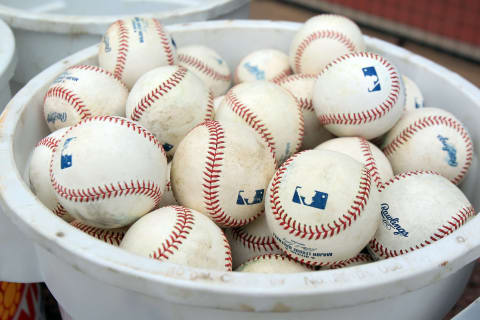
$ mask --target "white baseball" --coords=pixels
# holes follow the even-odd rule
[[[320,123],[324,125],[326,129],[338,136],[361,136],[367,139],[371,139],[380,136],[392,128],[401,116],[404,109],[405,94],[402,80],[396,68],[382,56],[368,52],[361,52],[343,56],[335,60],[320,73],[314,87],[313,104]]]
[[[160,201],[158,205],[159,208],[167,206],[175,205],[179,205],[175,198],[173,194],[173,191],[171,185],[170,175],[172,162],[170,161],[167,166],[167,171],[166,176],[167,182],[165,188],[165,190]]]
[[[119,20],[112,24],[107,30],[100,43],[98,57],[100,66],[111,72],[125,83],[130,89],[139,77],[149,71],[160,66],[173,65],[177,63],[177,55],[174,41],[158,20],[154,18],[136,17]]]
[[[232,271],[230,247],[221,229],[210,220],[202,214],[194,210],[179,206],[171,206],[158,209],[142,217],[131,226],[124,237],[120,247],[135,254],[155,259],[192,267],[205,268],[224,271]]]
[[[431,171],[414,171],[398,175],[385,184],[385,188],[382,192],[382,202],[379,208],[382,218],[382,222],[368,248],[371,254],[379,260],[404,254],[421,248],[443,238],[456,230],[461,226],[471,217],[475,215],[475,211],[468,200],[459,188],[443,177]]]
[[[277,84],[286,89],[289,90],[296,99],[302,111],[304,122],[304,135],[302,147],[303,150],[312,149],[325,141],[336,137],[323,127],[318,120],[313,105],[312,96],[313,98],[313,88],[316,80],[316,76],[304,74],[297,74],[288,76],[276,81]]]
[[[402,74],[402,79],[404,84],[406,97],[405,100],[405,111],[411,111],[420,108],[424,108],[424,100],[423,95],[418,86],[415,82],[406,76]]]
[[[51,156],[62,136],[68,129],[68,126],[53,132],[49,135],[38,142],[32,153],[29,163],[29,180],[31,190],[44,205],[55,214],[67,222],[73,221],[73,219],[59,202],[56,197],[55,192],[51,184],[49,172]]]
[[[178,65],[182,66],[189,70],[199,77],[213,93],[215,97],[224,95],[230,87],[231,83],[231,75],[229,66],[223,58],[215,51],[209,47],[196,45],[179,48],[177,52],[178,56]]]
[[[328,64],[335,59],[345,54],[350,53],[365,51],[366,47],[364,41],[362,33],[356,24],[351,20],[343,16],[327,14],[323,14],[309,19],[295,35],[291,43],[289,54],[290,65],[295,74],[317,74]]]
[[[274,154],[279,164],[299,150],[302,144],[304,127],[303,122],[303,114],[293,95],[286,90],[271,82],[263,81],[252,81],[243,83],[236,86],[229,90],[215,115],[215,120],[222,122],[232,122],[236,124],[249,127],[255,131],[265,142]]]
[[[157,206],[161,197],[166,184],[166,156],[160,143],[153,135],[141,126],[125,118],[104,116],[86,119],[68,129],[59,142],[53,153],[50,164],[50,178],[58,200],[62,205],[73,217],[93,226],[104,228],[115,228],[128,225]]]
[[[171,183],[174,195],[179,204],[193,209],[205,214],[221,227],[233,227],[245,225],[250,222],[261,213],[264,207],[264,196],[265,190],[275,170],[275,164],[273,156],[255,133],[244,127],[215,121],[206,121],[194,129],[182,140],[172,161],[171,176]]]
[[[358,255],[343,262],[330,266],[329,269],[336,269],[349,267],[367,264],[375,261],[373,259],[370,254],[364,253],[359,253]]]
[[[78,65],[69,68],[55,79],[48,89],[44,99],[44,116],[48,126],[52,132],[63,127],[71,126],[84,119],[94,116],[101,116],[105,115],[116,116],[125,116],[125,104],[128,94],[128,90],[124,83],[111,73],[97,66],[85,65]]]
[[[191,129],[202,122],[213,118],[213,96],[204,83],[190,71],[180,66],[167,66],[157,68],[146,73],[137,81],[131,90],[126,103],[126,117],[139,123],[155,135],[163,145],[168,156],[173,156],[179,143]]]
[[[239,63],[235,70],[234,77],[234,83],[237,84],[244,82],[259,80],[273,81],[274,82],[279,80],[291,74],[292,72],[290,68],[288,56],[281,51],[274,49],[261,49],[252,52],[243,58]]]
[[[225,230],[225,234],[230,244],[232,253],[233,267],[235,268],[249,259],[260,255],[269,254],[281,254],[282,252],[279,247],[275,242],[267,226],[266,221],[265,214],[262,214],[250,223],[244,226],[236,228],[229,228]]]
[[[308,272],[313,271],[307,266],[302,264],[287,256],[279,254],[264,254],[250,259],[243,264],[238,267],[235,271],[240,272],[258,273],[277,274],[291,273]]]
[[[360,137],[343,137],[337,138],[325,142],[315,148],[315,150],[328,150],[342,153],[349,156],[363,164],[366,168],[378,190],[381,190],[383,182],[385,182],[394,177],[392,168],[387,158],[380,149],[370,142]]]
[[[223,95],[221,96],[219,96],[215,98],[213,103],[214,107],[214,115],[215,115],[225,96]]]
[[[359,162],[346,155],[326,150],[309,150],[298,153],[286,161],[277,171],[271,181],[267,190],[265,211],[268,228],[273,234],[275,241],[286,254],[298,261],[313,266],[323,266],[336,264],[356,256],[372,238],[380,222],[378,211],[380,198],[367,169]]]
[[[383,141],[382,149],[389,160],[395,174],[417,170],[429,170],[436,171],[457,185],[462,181],[472,162],[473,152],[473,144],[465,127],[453,114],[441,109],[428,107],[411,111],[405,114],[389,132]]]
[[[93,237],[104,242],[118,247],[120,244],[124,236],[128,229],[128,227],[125,227],[113,229],[107,229],[90,226],[85,224],[78,220],[73,220],[70,224],[76,228]]]

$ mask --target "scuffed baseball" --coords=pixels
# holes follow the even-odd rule
[[[53,153],[50,164],[50,179],[57,198],[61,205],[75,218],[87,224],[102,228],[116,228],[128,225],[157,206],[163,193],[166,183],[166,171],[167,163],[165,154],[161,145],[155,137],[143,127],[125,118],[104,116],[86,119],[68,129],[63,135]]]
[[[340,138],[336,138],[325,142],[316,147],[315,150],[328,150],[342,153],[349,156],[363,164],[367,169],[375,185],[379,191],[381,190],[383,183],[389,180],[394,176],[392,168],[387,158],[380,149],[370,142],[360,137],[342,137]]]
[[[288,55],[279,50],[273,49],[261,49],[252,52],[243,58],[236,67],[234,75],[234,83],[237,84],[244,82],[259,80],[273,81],[274,82],[279,80],[291,74],[292,72],[290,68]]]
[[[146,257],[192,267],[204,268],[223,271],[232,271],[230,247],[221,229],[217,226],[211,220],[195,210],[179,206],[171,206],[158,209],[142,217],[130,227],[124,237],[120,247],[135,254]]]
[[[277,162],[281,163],[300,149],[302,144],[304,131],[303,116],[302,112],[293,95],[286,90],[271,82],[263,81],[252,81],[243,83],[236,86],[229,90],[215,115],[215,119],[223,123],[228,122],[251,128],[259,135],[274,154]]]
[[[226,61],[215,51],[209,47],[198,45],[193,45],[179,48],[177,52],[178,56],[178,65],[182,66],[191,71],[205,83],[208,89],[212,90],[214,97],[217,97],[225,94],[230,87],[231,83],[231,76],[230,69]]]
[[[244,127],[233,124],[214,121],[206,121],[192,130],[180,143],[172,161],[171,176],[171,183],[175,199],[183,206],[196,210],[206,215],[221,227],[235,227],[245,225],[260,215],[264,207],[264,196],[265,190],[275,170],[275,164],[273,156],[255,133]]]
[[[107,229],[90,226],[85,224],[78,220],[73,220],[70,224],[76,228],[93,237],[104,242],[118,247],[120,244],[124,236],[128,229],[128,227],[125,227],[113,229]]]
[[[473,155],[473,145],[467,130],[463,125],[453,114],[438,108],[427,107],[405,113],[402,117],[388,133],[383,141],[382,150],[390,161],[395,174],[418,170],[431,170],[439,173],[455,184],[459,184],[465,176],[471,164]]]
[[[424,100],[423,95],[416,83],[405,75],[402,75],[402,79],[405,87],[405,96],[406,94],[405,102],[405,106],[404,108],[406,112],[425,107],[424,106]]]
[[[318,120],[313,105],[312,97],[313,95],[313,88],[316,80],[316,76],[303,74],[289,75],[275,82],[277,84],[286,89],[295,97],[302,111],[304,122],[304,135],[302,147],[303,150],[312,149],[323,142],[336,137],[323,127]]]
[[[236,228],[229,228],[225,230],[225,234],[230,244],[232,253],[233,268],[235,268],[249,259],[254,257],[266,254],[281,254],[282,252],[274,240],[271,233],[267,227],[265,216],[263,213],[250,223],[244,226]]]
[[[338,136],[361,136],[368,140],[380,136],[390,130],[402,115],[404,108],[405,94],[403,83],[397,70],[391,63],[381,56],[370,52],[361,52],[343,56],[335,60],[320,73],[314,86],[313,99],[313,104],[320,123],[324,125],[326,129]]]
[[[310,268],[295,261],[287,256],[279,254],[265,254],[250,259],[243,264],[238,267],[235,271],[240,272],[258,273],[275,274],[295,273],[304,272],[308,272],[312,271]]]
[[[171,185],[170,176],[172,162],[170,161],[167,166],[167,171],[166,176],[167,182],[165,188],[165,190],[160,201],[158,205],[159,208],[174,205],[178,205],[178,203],[174,197]]]
[[[84,119],[94,116],[101,116],[105,115],[116,116],[125,116],[125,104],[128,94],[128,90],[124,83],[112,74],[106,70],[96,66],[86,65],[78,65],[69,68],[57,77],[53,82],[48,89],[44,99],[44,117],[49,128],[52,132],[61,128],[73,125]]]
[[[289,59],[290,65],[295,74],[318,74],[327,65],[335,59],[343,55],[350,53],[365,51],[366,48],[362,33],[356,24],[351,20],[343,16],[328,14],[323,14],[309,19],[300,29],[295,35],[290,45],[289,54]]]
[[[63,134],[67,131],[69,127],[66,127],[53,132],[38,142],[30,157],[28,170],[30,186],[31,190],[44,205],[55,214],[67,222],[73,221],[73,219],[59,202],[56,197],[55,192],[51,184],[49,172],[50,164],[50,160],[53,152],[57,146]]]
[[[357,255],[372,238],[380,222],[378,211],[380,196],[366,167],[359,162],[343,154],[326,150],[307,150],[296,154],[287,160],[277,171],[268,186],[265,211],[268,228],[273,234],[275,241],[286,254],[298,261],[313,266],[325,266],[340,263]]]
[[[126,117],[139,123],[155,135],[162,144],[164,149],[169,157],[173,156],[179,143],[191,129],[202,122],[213,118],[213,96],[204,83],[192,72],[180,66],[167,66],[154,69],[143,75],[135,84],[131,90],[126,103]]]
[[[158,19],[143,17],[134,17],[118,20],[109,26],[100,43],[98,55],[99,65],[112,73],[126,84],[128,88],[132,88],[137,79],[145,73],[157,67],[177,64],[177,57],[175,43]]]
[[[475,215],[475,211],[461,190],[445,178],[432,171],[414,171],[398,175],[385,184],[385,188],[382,192],[382,202],[377,210],[381,213],[382,222],[375,235],[368,247],[370,253],[378,259],[383,259],[398,256],[419,249],[445,237],[455,231]]]

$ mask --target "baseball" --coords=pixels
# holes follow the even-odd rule
[[[170,161],[167,166],[167,171],[166,176],[167,182],[165,188],[164,194],[162,196],[158,205],[159,208],[167,206],[176,205],[178,205],[178,203],[175,199],[172,189],[171,185],[170,176],[172,162]]]
[[[323,14],[309,19],[300,29],[295,35],[290,45],[289,56],[290,65],[295,74],[318,74],[327,65],[335,59],[343,55],[350,53],[365,51],[366,48],[362,34],[357,25],[351,20],[343,16],[327,14]]]
[[[274,49],[261,49],[250,53],[241,60],[235,70],[234,77],[234,83],[237,84],[244,82],[259,80],[273,81],[274,82],[279,80],[291,74],[292,72],[290,68],[288,56],[281,51]]]
[[[265,273],[269,274],[274,273],[281,274],[290,273],[309,272],[313,270],[307,266],[299,263],[292,259],[287,256],[279,254],[265,254],[250,259],[243,264],[238,267],[235,271],[240,272],[261,273]]]
[[[102,228],[115,228],[128,225],[157,206],[159,202],[166,184],[166,156],[160,143],[152,134],[139,125],[125,118],[104,116],[86,119],[71,127],[64,133],[53,152],[50,163],[50,179],[57,198],[61,205],[75,218],[87,224]]]
[[[303,116],[299,106],[291,93],[277,85],[271,82],[263,81],[253,81],[239,84],[228,91],[215,115],[215,120],[222,122],[231,122],[237,125],[245,126],[249,127],[256,132],[263,140],[274,154],[277,162],[281,163],[300,149],[303,139]]]
[[[118,247],[120,244],[125,234],[128,229],[127,227],[118,228],[114,229],[106,229],[90,226],[85,224],[78,220],[73,220],[70,224],[74,227],[95,238],[104,242]]]
[[[298,74],[285,77],[275,82],[275,83],[288,90],[296,99],[302,111],[304,122],[304,135],[302,147],[305,150],[312,149],[327,140],[334,138],[334,135],[332,134],[321,125],[317,118],[313,105],[312,97],[313,95],[313,88],[316,80],[316,76],[303,74]]]
[[[160,66],[173,65],[177,63],[177,57],[175,45],[173,40],[158,20],[154,18],[146,18],[134,17],[116,21],[108,28],[100,43],[98,56],[99,62],[99,66],[113,73],[116,77],[120,79],[130,88],[133,86],[137,79],[145,73]]]
[[[68,129],[68,127],[55,131],[46,137],[40,140],[33,151],[29,163],[29,170],[28,168],[30,186],[31,190],[44,205],[55,214],[67,222],[73,221],[73,219],[67,212],[57,199],[52,184],[51,186],[49,171],[51,157],[54,150],[57,147],[61,137]]]
[[[135,84],[131,90],[126,103],[126,117],[139,123],[155,135],[162,144],[164,149],[169,157],[173,156],[179,143],[191,129],[202,122],[213,118],[213,96],[204,83],[190,71],[180,66],[168,66],[157,68],[144,74]]]
[[[192,267],[205,268],[223,271],[232,271],[230,247],[221,229],[210,220],[202,214],[194,210],[179,206],[171,206],[158,209],[142,217],[129,228],[122,241],[120,247],[135,254],[155,259]]]
[[[111,116],[125,116],[125,104],[128,94],[128,90],[125,85],[111,73],[99,67],[87,65],[78,65],[69,68],[55,79],[48,89],[44,99],[44,113],[45,119],[49,128],[52,132],[63,127],[71,126],[84,119],[94,116],[110,115]]]
[[[380,136],[392,128],[401,116],[404,109],[405,94],[402,81],[396,68],[384,58],[376,54],[368,52],[361,52],[342,56],[335,60],[320,73],[314,87],[313,98],[313,104],[320,123],[328,130],[338,136],[361,136],[368,140]]]
[[[374,262],[373,258],[368,254],[364,253],[360,253],[360,254],[343,262],[330,266],[329,269],[337,269],[349,267],[366,264],[369,263]]]
[[[402,74],[402,79],[404,84],[405,90],[405,110],[406,112],[425,107],[424,106],[424,100],[423,95],[415,82],[406,76]]]
[[[214,115],[215,115],[225,96],[223,95],[221,96],[219,96],[215,98],[213,103],[214,107]]]
[[[269,230],[266,223],[265,214],[262,213],[260,216],[250,223],[244,226],[236,228],[229,228],[225,230],[225,234],[230,244],[232,253],[233,268],[235,268],[249,259],[259,255],[270,254],[281,254],[282,252],[279,247],[275,242],[270,231]]]
[[[336,138],[325,142],[315,148],[315,150],[328,150],[338,152],[347,155],[363,164],[366,168],[374,183],[378,190],[380,191],[384,182],[394,177],[392,168],[387,158],[378,147],[361,137],[342,137],[340,138]]]
[[[275,164],[273,156],[255,133],[241,126],[214,121],[206,121],[194,129],[182,140],[172,161],[171,176],[171,183],[175,199],[183,206],[191,208],[207,215],[218,225],[222,227],[235,227],[244,225],[250,222],[261,213],[264,207],[264,197],[265,189],[275,171]]]
[[[226,62],[217,52],[210,48],[199,45],[180,47],[177,52],[178,56],[178,65],[182,66],[191,71],[205,83],[208,89],[212,90],[214,97],[217,97],[225,94],[230,87],[231,83],[231,75],[229,66]]]
[[[382,192],[382,202],[380,208],[382,222],[368,248],[371,254],[379,260],[404,254],[421,248],[445,237],[453,232],[461,226],[471,217],[475,215],[475,211],[461,190],[445,178],[433,172],[421,171],[414,171],[398,175],[385,184],[385,188]]]
[[[441,109],[428,107],[411,111],[405,114],[389,132],[383,142],[382,149],[389,160],[395,174],[417,170],[431,170],[439,173],[455,184],[459,184],[463,179],[471,164],[473,155],[473,144],[466,129],[458,119],[450,113]]]
[[[348,156],[335,152],[324,150],[309,150],[298,153],[290,158],[277,170],[270,183],[266,195],[266,206],[265,211],[268,228],[273,234],[275,241],[285,253],[296,260],[311,266],[324,266],[340,263],[357,255],[372,238],[380,222],[378,208],[380,200],[379,193],[373,186],[374,182],[365,166]]]

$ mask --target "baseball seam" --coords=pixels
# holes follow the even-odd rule
[[[275,83],[283,88],[288,90],[295,96],[300,107],[303,110],[314,112],[314,110],[313,101],[311,97],[297,97],[293,90],[286,88],[286,84],[304,80],[315,80],[317,76],[306,74],[294,74],[296,75],[291,75],[277,80]]]
[[[139,121],[144,113],[158,100],[162,97],[167,94],[181,82],[185,77],[188,70],[183,67],[178,67],[178,69],[167,79],[163,82],[157,86],[143,97],[142,97],[138,103],[132,111],[130,118],[135,121]]]
[[[119,83],[123,87],[128,90],[127,86],[121,80],[121,78],[119,78],[112,73],[107,70],[104,69],[97,66],[87,65],[75,65],[66,70],[70,70],[74,69],[98,72],[99,73],[103,74],[113,79]]]
[[[227,270],[228,271],[232,271],[233,264],[232,263],[232,254],[230,245],[223,231],[222,232],[221,230],[223,239],[225,252],[225,266]]]
[[[415,170],[417,171],[412,171],[399,174],[394,176],[394,177],[383,183],[382,188],[382,190],[396,182],[406,178],[408,177],[426,174],[439,175],[439,173],[434,171],[424,170]]]
[[[292,262],[299,263],[295,259],[290,256],[281,254],[276,254],[269,253],[261,255],[249,259],[240,266],[238,267],[239,271],[248,265],[254,262],[262,260],[279,260],[284,261],[286,260]],[[312,266],[307,265],[303,265],[308,269],[313,270]]]
[[[178,54],[178,60],[182,63],[190,66],[194,68],[203,74],[214,80],[221,81],[226,81],[231,82],[231,74],[223,74],[215,70],[202,61],[197,58],[187,54]]]
[[[243,246],[244,247],[254,251],[266,251],[281,250],[275,242],[272,236],[258,236],[251,234],[247,232],[245,227],[241,227],[239,228],[232,228],[231,231],[233,239],[237,241],[240,241]]]
[[[172,51],[171,43],[162,25],[157,19],[153,19],[157,33],[160,37],[163,48],[167,57],[168,64],[170,65],[174,65],[175,63],[174,55]]]
[[[205,117],[204,121],[211,120],[213,120],[214,116],[214,95],[212,90],[209,90],[208,100],[207,104],[207,108]]]
[[[174,251],[178,251],[180,246],[190,233],[195,223],[195,218],[190,209],[179,206],[170,206],[175,210],[176,214],[176,222],[170,234],[155,251],[148,256],[161,261],[168,260],[170,256],[174,254]]]
[[[288,68],[283,70],[277,75],[270,80],[271,81],[275,83],[276,83],[289,76],[291,73],[292,72],[290,68],[288,66]]]
[[[46,137],[42,139],[37,143],[36,147],[43,146],[44,146],[51,150],[54,150],[55,147],[57,147],[59,141],[60,140],[52,137]]]
[[[334,60],[325,67],[318,76],[319,78],[334,65],[351,58],[360,57],[365,57],[374,59],[381,63],[389,72],[391,83],[391,89],[386,99],[379,105],[364,111],[353,113],[340,113],[320,114],[318,118],[322,125],[338,124],[345,125],[354,125],[365,124],[381,118],[389,112],[390,112],[398,100],[400,92],[400,82],[398,73],[390,63],[382,57],[376,54],[369,52],[356,52],[358,53],[346,54]]]
[[[438,125],[446,126],[457,131],[464,140],[466,147],[466,156],[465,163],[457,176],[449,181],[457,185],[462,180],[471,164],[473,155],[473,147],[471,139],[461,123],[452,118],[445,116],[427,116],[417,120],[405,128],[388,144],[382,149],[382,150],[388,158],[399,148],[406,143],[419,131],[426,128]]]
[[[464,207],[461,209],[440,227],[426,240],[408,248],[395,250],[389,249],[385,247],[375,238],[370,241],[369,245],[370,249],[374,252],[380,257],[388,258],[393,257],[407,253],[423,247],[441,239],[450,234],[456,230],[463,225],[464,225],[467,219],[475,215],[475,211],[473,207]]]
[[[371,149],[369,142],[365,139],[360,137],[356,138],[358,139],[360,146],[360,150],[364,158],[365,164],[366,169],[367,167],[367,171],[370,175],[376,185],[378,190],[381,191],[382,189],[382,181],[376,165],[376,162],[372,152]]]
[[[115,24],[118,28],[118,37],[119,41],[116,59],[116,62],[113,73],[118,79],[122,79],[123,72],[125,67],[128,53],[129,49],[129,37],[128,30],[125,24],[122,20],[118,20]]]
[[[341,268],[345,267],[353,263],[360,262],[373,262],[373,261],[370,255],[360,253],[360,254],[354,257],[347,260],[342,261],[338,263],[334,264],[330,266],[330,269],[334,269]]]
[[[276,148],[273,136],[270,131],[267,127],[258,117],[255,113],[248,108],[245,104],[241,103],[235,93],[231,89],[225,97],[226,105],[230,107],[231,110],[241,118],[252,128],[260,135],[267,144],[273,158],[275,162],[275,166],[277,166],[277,161],[275,155]]]
[[[300,44],[297,48],[294,60],[295,68],[297,73],[302,74],[302,68],[301,61],[306,50],[311,43],[317,40],[325,39],[336,40],[345,46],[347,50],[351,52],[355,52],[356,48],[354,44],[347,36],[342,33],[338,32],[334,30],[323,30],[321,31],[316,31],[306,36],[304,40]]]
[[[52,212],[57,216],[63,219],[68,213],[65,209],[61,204],[57,202],[57,203],[56,207],[52,209]]]
[[[99,228],[87,225],[77,221],[78,222],[72,222],[71,225],[95,238],[103,241],[110,244],[114,245],[119,246],[125,234],[125,231],[114,231],[112,230]]]
[[[50,88],[47,92],[45,96],[44,102],[49,98],[57,98],[66,101],[79,115],[82,120],[88,118],[92,116],[91,112],[87,106],[84,103],[81,98],[76,95],[73,91],[64,88],[60,86],[55,86]]]

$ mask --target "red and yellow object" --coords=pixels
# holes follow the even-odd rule
[[[39,319],[40,313],[40,303],[41,299],[40,292],[39,284],[29,284],[6,282],[0,282],[0,320],[32,320]]]

